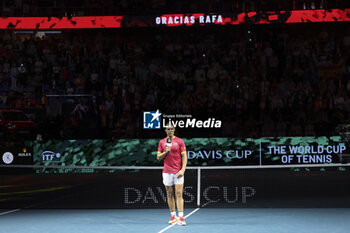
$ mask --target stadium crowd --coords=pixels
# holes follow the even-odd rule
[[[250,42],[246,40],[246,30],[245,26],[214,28],[167,29],[157,30],[139,29],[62,31],[62,34],[43,37],[17,35],[12,31],[0,31],[0,108],[23,109],[38,122],[41,134],[46,138],[82,138],[86,137],[109,138],[122,138],[145,137],[159,134],[151,130],[143,130],[142,112],[160,109],[162,113],[187,114],[203,119],[210,117],[222,120],[222,129],[207,132],[209,136],[231,136],[238,137],[334,135],[335,124],[350,121],[350,25],[341,23],[334,25],[322,25],[256,26],[252,31],[254,40]]]

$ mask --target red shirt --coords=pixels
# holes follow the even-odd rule
[[[184,143],[182,139],[178,137],[174,136],[172,140],[171,141],[171,149],[164,159],[164,165],[163,172],[166,173],[170,173],[175,174],[179,172],[181,170],[182,166],[182,157],[181,152],[186,152],[186,148]],[[158,148],[158,153],[162,153],[166,150],[167,138],[167,137],[160,140]]]

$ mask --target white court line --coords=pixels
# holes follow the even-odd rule
[[[172,224],[158,232],[159,233],[161,233],[169,229],[178,223],[174,223]],[[200,209],[198,206],[198,208],[194,210],[184,217],[185,219],[191,215],[199,210]]]
[[[3,215],[15,212],[22,210],[20,209],[16,209],[12,210],[0,213],[0,216]]]
[[[60,199],[64,198],[67,196],[64,196],[60,197],[56,199],[43,202],[36,204],[35,204],[28,206],[24,207],[23,209],[27,209],[38,206],[51,202],[56,201]],[[22,209],[14,209],[12,210],[0,213],[0,216],[3,215],[9,214],[15,212],[22,210]]]
[[[199,210],[200,209],[198,206],[198,208],[194,210],[190,213],[183,218],[185,219],[191,215]]]

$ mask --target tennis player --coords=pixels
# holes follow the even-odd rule
[[[186,169],[187,161],[186,147],[182,139],[174,135],[175,131],[175,127],[171,124],[167,124],[165,131],[167,135],[167,137],[159,141],[157,160],[164,160],[164,166],[162,175],[167,194],[167,200],[171,215],[171,218],[168,224],[172,224],[176,222],[180,225],[186,225],[183,215],[184,204],[183,197],[184,175]],[[178,218],[176,215],[175,201],[174,194],[174,190],[175,188],[177,211],[178,209]]]

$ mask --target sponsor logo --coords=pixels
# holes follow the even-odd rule
[[[10,152],[5,152],[2,157],[3,162],[6,164],[11,164],[13,162],[14,158],[13,154]]]
[[[220,150],[208,150],[210,151],[204,150],[200,150],[202,151],[187,151],[187,155],[188,159],[227,159],[225,158],[232,159],[247,159],[254,152],[251,150],[226,150],[228,151]]]
[[[42,160],[43,161],[51,161],[56,162],[60,161],[60,159],[61,155],[58,153],[56,153],[52,151],[45,151],[41,154]]]
[[[160,113],[158,109],[157,111],[149,111],[143,113],[143,129],[161,129],[161,125],[164,129],[168,124],[172,124],[176,128],[221,128],[223,122],[214,118],[207,118],[206,120],[202,120],[195,118],[188,114],[179,114],[169,115]]]
[[[158,109],[157,111],[148,111],[143,113],[143,128],[146,129],[160,129],[161,127],[161,114]]]
[[[29,152],[27,152],[27,148],[23,148],[23,151],[22,149],[23,152],[19,152],[18,155],[20,157],[30,157],[33,155]]]
[[[177,128],[221,128],[222,122],[219,120],[214,119],[216,118],[209,118],[206,120],[199,120],[195,118],[188,118],[184,120],[176,120],[168,119],[168,121],[167,122],[164,118],[163,121],[163,127],[164,127],[169,123],[171,123],[175,128],[179,127]]]

